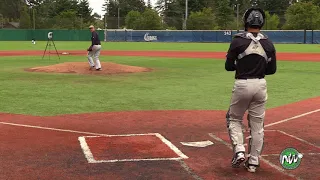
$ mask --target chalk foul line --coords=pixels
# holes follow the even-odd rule
[[[21,124],[12,123],[4,122],[0,122],[0,124],[12,126],[21,127],[37,129],[48,130],[53,131],[64,132],[80,134],[84,134],[100,136],[109,136],[106,134],[96,133],[81,131],[71,130],[65,129],[53,128],[38,126],[29,125]]]

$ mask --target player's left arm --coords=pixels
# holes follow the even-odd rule
[[[235,38],[230,45],[228,52],[226,57],[225,68],[227,71],[235,71],[236,69],[236,62],[238,54],[237,49],[238,44],[237,39],[238,38]]]

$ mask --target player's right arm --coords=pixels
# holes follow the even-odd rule
[[[271,44],[271,51],[270,51],[268,56],[271,60],[268,62],[265,74],[267,75],[271,75],[276,73],[277,69],[277,65],[276,52],[275,48],[272,42],[270,42]]]
[[[88,49],[88,51],[92,51],[92,47],[93,49],[95,39],[94,32],[92,32],[91,39],[91,45]]]

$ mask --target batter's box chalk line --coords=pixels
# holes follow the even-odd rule
[[[320,153],[300,153],[305,156],[305,155],[312,156],[316,156],[320,155]],[[264,155],[261,155],[261,157],[266,157],[275,156],[279,157],[281,155],[279,154],[268,154]]]
[[[15,123],[6,122],[0,121],[0,125],[4,125],[16,127],[21,127],[33,129],[44,130],[59,132],[70,133],[79,134],[84,135],[82,134],[93,135],[93,136],[90,137],[111,137],[119,136],[117,137],[123,136],[121,137],[136,136],[156,136],[180,157],[174,158],[165,158],[143,159],[130,159],[114,160],[114,162],[129,161],[151,161],[170,160],[174,160],[178,161],[183,159],[187,159],[189,158],[185,155],[175,146],[168,140],[160,134],[159,133],[137,134],[115,135],[111,135],[99,133],[90,132],[82,131],[67,129],[54,128],[41,126],[32,125]],[[85,140],[85,137],[89,137],[91,136],[84,136],[77,138],[80,142],[81,147],[89,163],[102,163],[105,161],[97,161],[94,159],[89,147],[88,146]]]
[[[320,149],[320,146],[317,145],[308,141],[293,135],[287,133],[281,130],[264,130],[264,132],[278,132],[282,134],[297,140],[304,143],[316,148]],[[221,132],[227,134],[229,133],[227,132]],[[249,137],[246,137],[246,139],[249,139]],[[210,134],[209,135],[210,137]],[[231,148],[231,145],[230,146]]]
[[[86,158],[89,164],[90,163],[107,163],[126,162],[130,162],[149,161],[171,161],[173,160],[178,161],[184,159],[188,159],[189,157],[184,154],[174,145],[168,140],[160,134],[158,133],[150,133],[146,134],[131,134],[117,135],[113,135],[93,136],[82,136],[78,138],[81,147]],[[156,158],[136,159],[123,159],[103,160],[95,160],[95,159],[86,141],[86,138],[108,137],[109,137],[132,137],[136,136],[156,136],[173,151],[180,157],[170,158],[160,158],[162,157]]]
[[[294,178],[294,179],[301,180],[301,178],[284,170],[284,169],[268,160],[263,157],[274,156],[280,156],[277,154],[265,154],[267,155],[263,155],[260,157],[261,161],[262,161],[280,172],[281,173]],[[265,130],[265,132],[278,132],[293,138],[297,140],[307,144],[314,147],[319,148],[320,148],[320,147],[316,145],[298,137],[287,133],[283,131],[279,130]],[[231,150],[233,149],[231,144],[220,138],[214,134],[212,133],[207,134],[215,140],[223,144]],[[320,153],[307,153],[303,155],[307,155],[314,156],[320,155]],[[225,133],[227,133],[226,131]]]

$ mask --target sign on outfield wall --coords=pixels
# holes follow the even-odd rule
[[[156,36],[150,36],[149,33],[146,33],[144,36],[144,40],[148,42],[153,41],[157,41],[158,39],[158,37]]]

